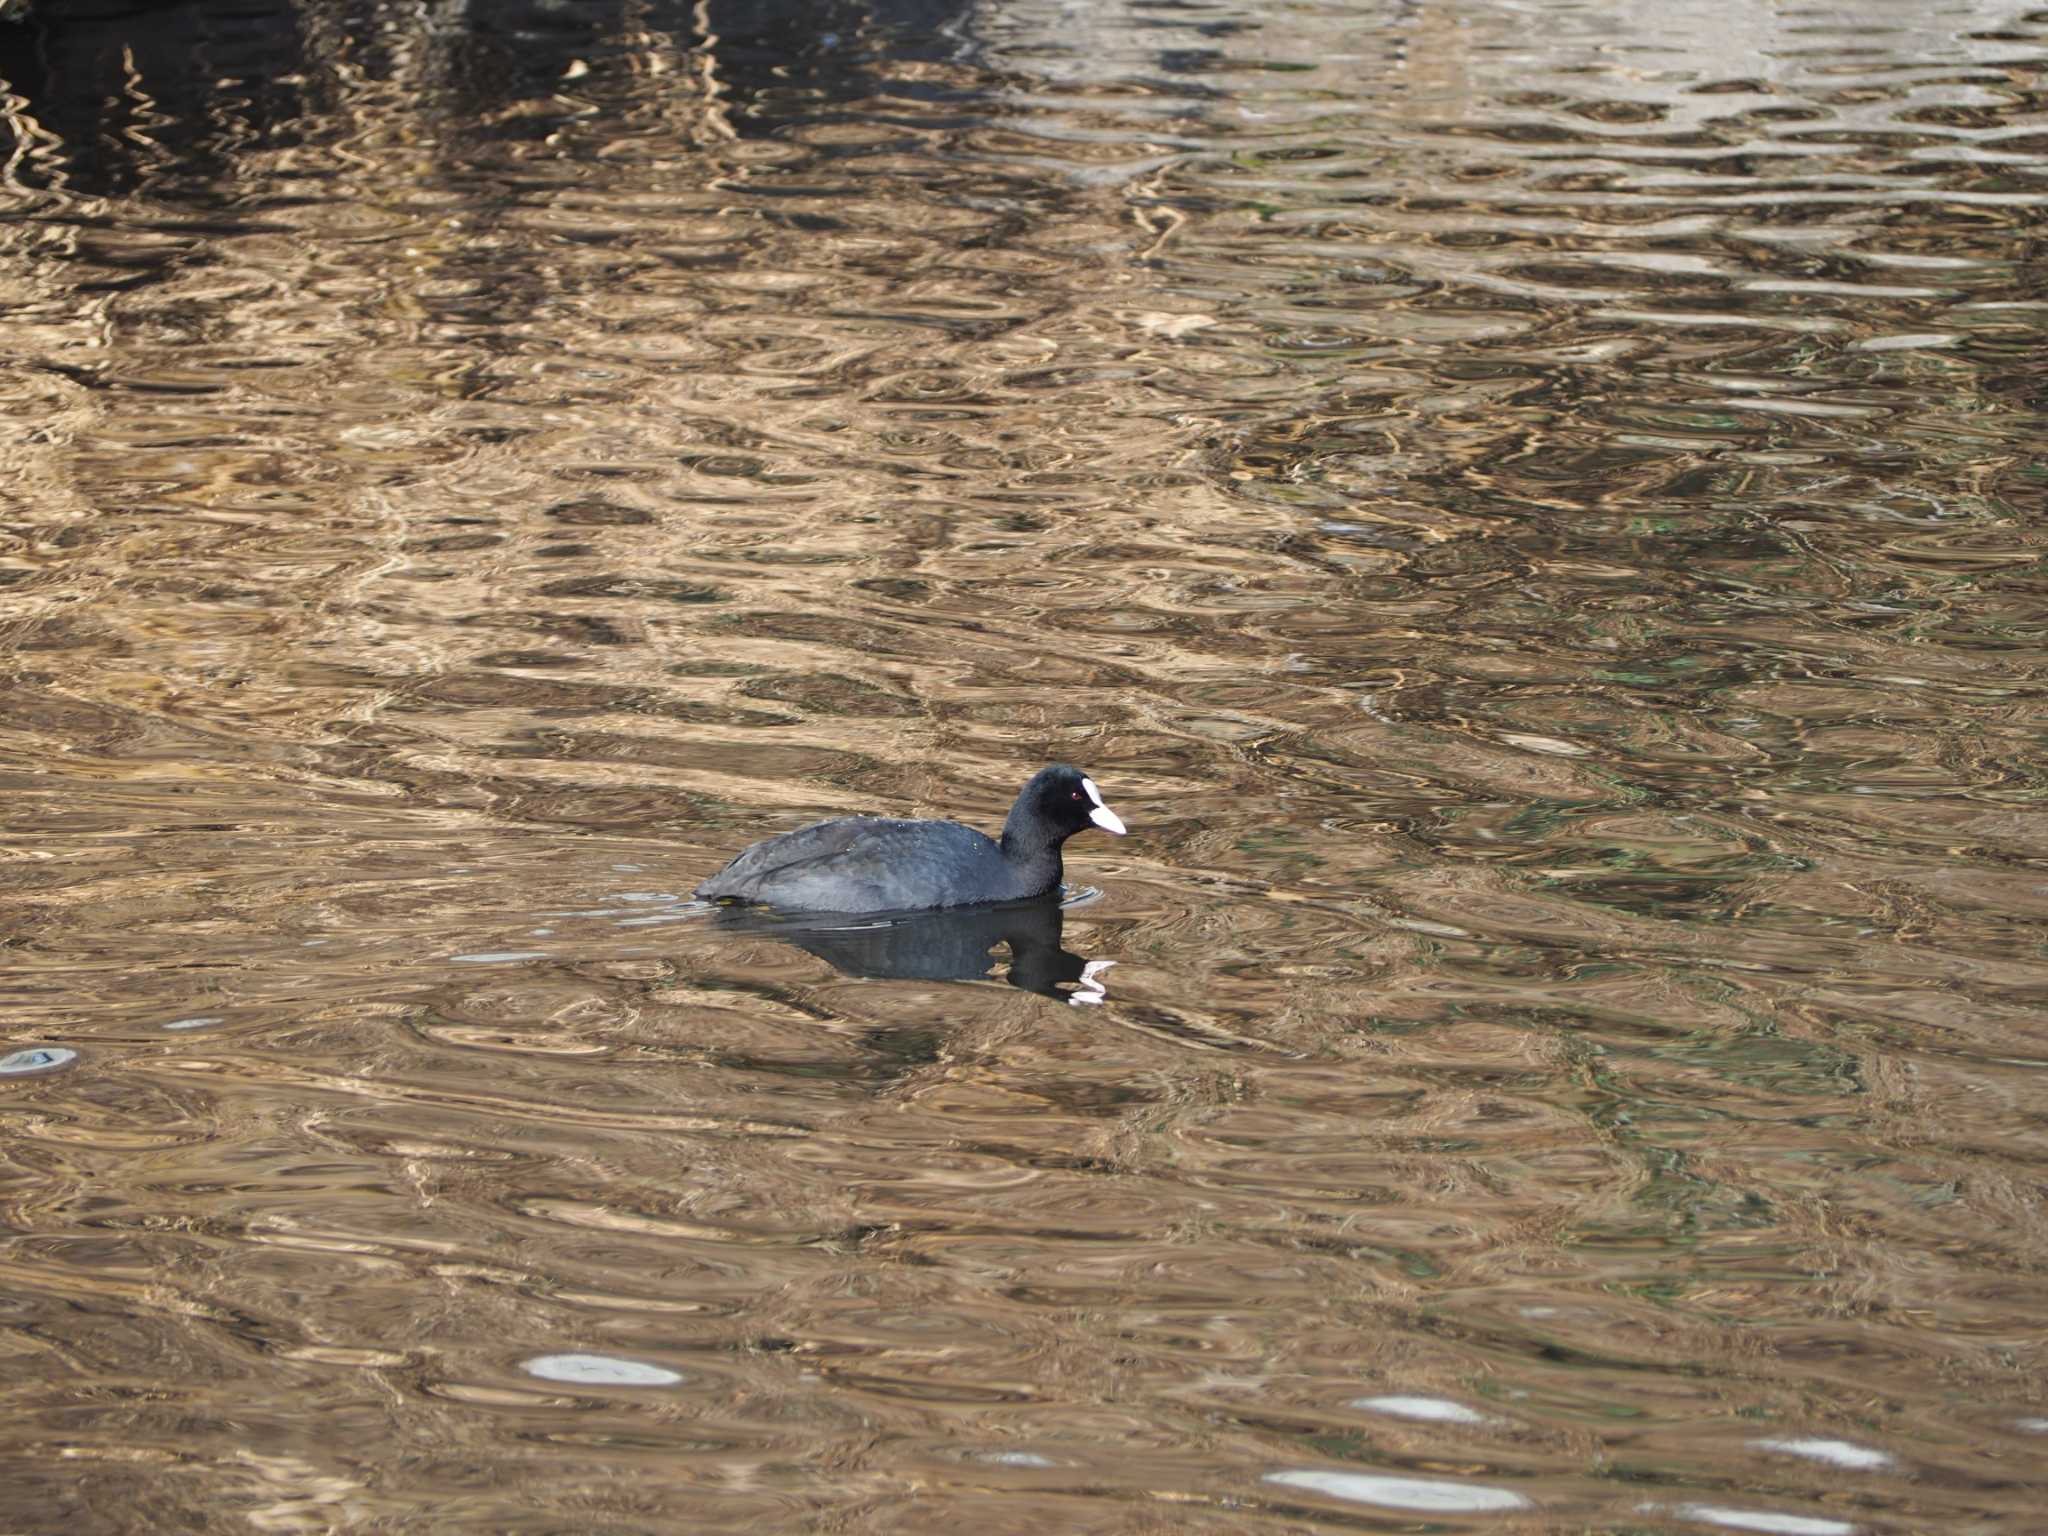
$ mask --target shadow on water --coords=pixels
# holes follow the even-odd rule
[[[1004,980],[1011,986],[1078,1005],[1101,1004],[1107,992],[1102,977],[1115,962],[1087,959],[1062,947],[1065,912],[1058,900],[1048,900],[923,912],[848,916],[844,914],[780,914],[747,907],[721,907],[710,921],[716,932],[770,936],[816,956],[846,975],[867,979],[977,982],[992,979],[998,947],[1008,951]]]

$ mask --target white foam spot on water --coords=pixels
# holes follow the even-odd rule
[[[1423,1396],[1390,1395],[1354,1399],[1349,1407],[1396,1417],[1422,1421],[1482,1425],[1487,1417],[1464,1405],[1451,1400]]]
[[[1684,1504],[1673,1507],[1671,1512],[1678,1518],[1730,1529],[1765,1532],[1773,1536],[1852,1536],[1857,1527],[1851,1523],[1835,1520],[1762,1511],[1753,1511],[1701,1504]],[[1657,1509],[1655,1503],[1638,1507],[1647,1510]]]
[[[161,1029],[176,1031],[194,1029],[225,1022],[224,1016],[196,1016],[166,1022],[161,1025]]]
[[[1893,1458],[1887,1453],[1838,1439],[1810,1437],[1806,1438],[1768,1438],[1752,1442],[1756,1448],[1804,1458],[1851,1470],[1874,1470],[1893,1465]]]
[[[1430,935],[1451,938],[1471,938],[1470,931],[1451,925],[1422,919],[1408,918],[1393,918],[1387,920],[1389,926]]]
[[[986,1454],[982,1459],[996,1464],[1037,1469],[1050,1469],[1058,1465],[1055,1461],[1039,1454],[1021,1451],[1000,1451]]]
[[[531,1375],[546,1380],[581,1385],[648,1387],[675,1385],[683,1380],[682,1373],[646,1362],[589,1354],[568,1353],[540,1356],[523,1362],[521,1368]]]
[[[2015,1421],[2015,1427],[2025,1432],[2048,1434],[2048,1418],[2027,1417]]]
[[[1298,1470],[1266,1474],[1264,1481],[1350,1501],[1392,1508],[1433,1513],[1482,1513],[1532,1508],[1529,1500],[1511,1491],[1474,1484],[1363,1473]]]
[[[0,1075],[24,1075],[52,1070],[69,1064],[78,1058],[77,1050],[61,1047],[31,1047],[12,1052],[0,1058]]]
[[[1964,338],[1958,333],[1908,333],[1866,338],[1852,344],[1856,350],[1877,351],[1910,350],[1947,347],[1958,343]]]
[[[1553,755],[1580,756],[1587,755],[1587,749],[1560,739],[1532,733],[1502,732],[1501,739],[1506,743],[1532,751]]]
[[[508,951],[504,952],[484,952],[455,955],[450,958],[457,963],[499,964],[546,958],[545,952],[535,951]]]

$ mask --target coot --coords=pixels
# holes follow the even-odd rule
[[[790,911],[861,912],[907,911],[1032,898],[1056,890],[1062,878],[1061,843],[1090,824],[1122,836],[1125,824],[1106,806],[1093,780],[1063,763],[1042,769],[1024,787],[1008,815],[999,841],[956,822],[855,817],[827,821],[752,845],[695,890],[700,899],[763,904]]]

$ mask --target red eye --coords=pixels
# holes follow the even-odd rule
[[[1071,793],[1070,798],[1076,801],[1082,800],[1084,795],[1079,791],[1075,791]]]

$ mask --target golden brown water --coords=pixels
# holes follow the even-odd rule
[[[8,1531],[1659,1532],[2039,1532],[2048,1473],[2048,941],[2041,380],[2048,15],[1988,0],[1101,4],[412,7],[310,3],[104,16],[58,5],[0,35],[0,237],[5,1006],[0,1121],[0,1527]],[[853,809],[997,822],[1022,778],[1055,756],[1092,771],[1134,833],[1075,840],[1064,929],[1001,943],[986,932],[804,936],[714,926],[681,895],[748,840]]]

